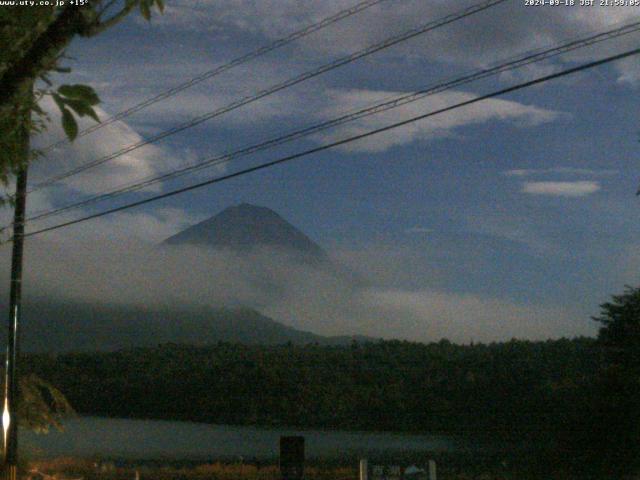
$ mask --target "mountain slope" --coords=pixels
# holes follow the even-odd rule
[[[25,351],[38,352],[105,351],[136,347],[150,347],[169,342],[196,345],[209,345],[221,342],[270,345],[289,343],[297,344],[318,343],[324,345],[348,344],[353,337],[326,337],[286,326],[250,308],[219,308],[197,307],[172,308],[129,306],[112,306],[77,303],[62,303],[46,301],[29,301],[25,303],[21,331],[21,342]],[[0,340],[3,345],[7,337],[3,330]],[[6,311],[0,311],[1,315],[6,316]]]
[[[84,303],[80,301],[62,301],[42,297],[25,302],[21,334],[23,347],[27,351],[65,352],[70,351],[104,351],[135,347],[151,347],[168,342],[197,345],[205,345],[226,342],[270,345],[291,342],[296,344],[317,343],[326,345],[350,343],[354,339],[366,342],[366,337],[325,337],[283,325],[249,307],[228,308],[194,307],[189,292],[187,300],[173,304],[146,306],[140,305],[118,306],[105,299],[99,303]],[[247,262],[233,262],[231,277],[237,272],[249,291],[259,290],[272,298],[282,294],[289,282],[299,282],[318,273],[338,278],[347,277],[342,269],[329,260],[328,255],[307,236],[271,209],[247,204],[241,204],[224,210],[218,214],[167,239],[162,244],[171,246],[198,245],[231,250],[240,254],[256,249],[258,255],[246,256]],[[253,304],[244,300],[229,298],[227,306]],[[205,261],[198,259],[206,274],[214,274]],[[299,276],[293,277],[285,267],[290,267]],[[277,265],[279,276],[274,273],[273,265]],[[164,262],[165,256],[160,256],[157,261]],[[5,333],[0,329],[0,340]],[[146,288],[142,284],[133,288]],[[284,252],[285,256],[272,254]]]
[[[258,247],[272,247],[288,252],[319,260],[326,258],[326,254],[317,244],[271,209],[244,203],[237,206],[227,208],[218,214],[167,239],[163,243],[167,245],[200,245],[244,251]]]

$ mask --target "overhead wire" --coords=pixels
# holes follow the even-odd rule
[[[268,162],[228,174],[210,179],[148,198],[65,222],[26,233],[24,237],[30,237],[81,223],[113,213],[122,211],[214,184],[219,183],[295,160],[304,157],[388,131],[431,117],[496,97],[579,72],[636,55],[640,54],[640,47],[554,73],[546,75],[483,95],[403,120],[360,134],[349,137]]]
[[[620,27],[561,44],[551,48],[539,49],[506,62],[498,63],[493,66],[442,82],[411,93],[393,97],[384,101],[362,109],[357,110],[339,117],[291,132],[272,139],[204,160],[192,165],[136,181],[79,201],[53,209],[36,212],[24,221],[30,222],[50,217],[73,209],[103,201],[128,193],[140,190],[160,182],[180,177],[207,168],[227,163],[257,152],[293,141],[330,128],[396,108],[453,88],[551,58],[569,52],[628,34],[634,33],[640,30],[640,20]]]
[[[99,158],[74,168],[64,173],[46,179],[28,189],[28,194],[36,191],[83,172],[96,167],[121,156],[175,134],[196,126],[204,122],[227,113],[310,79],[359,59],[431,31],[488,9],[509,0],[486,0],[417,27],[408,30],[333,61],[262,90],[252,95],[244,97],[220,108],[194,118],[189,121],[159,133],[147,139],[135,143],[110,154]]]
[[[262,47],[233,59],[162,92],[146,99],[101,121],[101,122],[80,130],[77,135],[78,138],[87,135],[115,122],[123,119],[154,104],[171,97],[193,86],[282,47],[363,11],[387,0],[366,0],[358,3],[337,13],[305,27]],[[71,142],[67,139],[63,139],[41,149],[42,154],[66,144]]]

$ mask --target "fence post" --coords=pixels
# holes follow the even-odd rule
[[[368,475],[367,468],[368,468],[367,461],[366,459],[361,459],[359,463],[359,480],[366,480],[368,479]]]
[[[304,476],[305,450],[305,440],[303,436],[280,436],[280,471],[282,480],[302,480]]]
[[[429,460],[428,463],[429,476],[429,480],[437,480],[436,471],[436,462],[433,460]]]

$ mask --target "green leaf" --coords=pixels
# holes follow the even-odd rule
[[[156,0],[156,5],[161,14],[162,13],[164,12],[164,0]]]
[[[87,115],[94,119],[95,121],[99,122],[99,119],[95,111],[92,106],[82,100],[74,99],[65,99],[65,104],[69,107],[81,117]]]
[[[148,0],[141,0],[140,3],[140,10],[142,15],[146,20],[150,20],[151,17],[151,13]]]
[[[84,117],[87,113],[87,109],[91,107],[86,103],[80,100],[74,99],[65,99],[65,103],[67,107],[71,108],[75,113],[81,117]]]
[[[69,109],[63,107],[62,114],[62,125],[65,132],[69,140],[73,140],[77,137],[78,131],[78,126],[76,121],[73,115]]]
[[[97,105],[100,101],[98,96],[92,87],[85,85],[77,84],[72,85],[63,85],[58,88],[58,93],[65,97],[72,98],[80,99],[85,101],[91,105]]]
[[[102,122],[100,120],[100,119],[95,111],[92,107],[89,107],[87,112],[86,114],[92,118],[92,119],[98,123]]]

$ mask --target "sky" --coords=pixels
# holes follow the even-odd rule
[[[96,301],[154,302],[172,292],[182,301],[220,302],[214,291],[237,288],[248,293],[239,296],[281,322],[323,334],[360,334],[428,341],[447,337],[457,342],[506,340],[512,337],[537,339],[596,334],[599,305],[628,286],[640,283],[638,169],[640,61],[634,57],[476,104],[288,163],[147,205],[28,239],[25,294],[89,297]],[[509,1],[369,56],[123,156],[29,196],[30,213],[61,206],[125,183],[188,165],[310,125],[543,48],[638,20],[638,7],[526,6],[524,0]],[[165,13],[145,22],[138,13],[97,38],[75,40],[67,52],[72,73],[54,77],[55,82],[92,84],[102,99],[98,114],[103,118],[354,4],[355,0],[168,0]],[[114,151],[397,34],[475,4],[471,1],[387,0],[345,20],[206,81],[57,150],[32,166],[31,184]],[[147,254],[163,239],[226,208],[244,202],[270,207],[330,252],[334,260],[367,280],[354,291],[326,272],[301,272],[271,255],[264,270],[286,286],[276,301],[250,291],[251,282],[238,284],[239,260],[202,260],[202,252],[182,252],[182,257],[158,259],[152,269]],[[530,79],[638,46],[640,32],[438,94],[401,107],[114,200],[28,225],[32,230],[345,138]],[[63,137],[55,110],[48,99],[43,100],[53,119],[48,131],[32,141],[37,148]],[[216,282],[203,288],[209,268]],[[10,250],[4,247],[4,273]],[[132,279],[119,284],[118,275]]]

